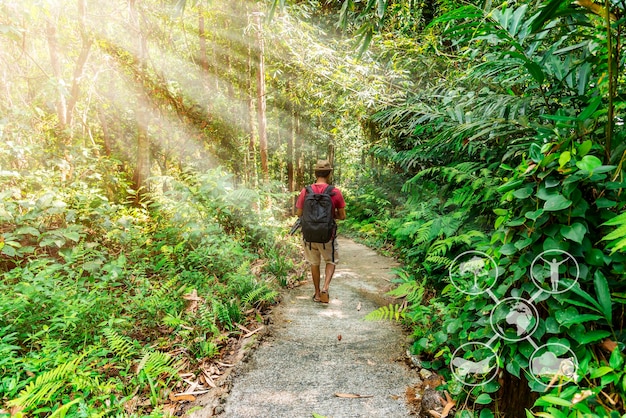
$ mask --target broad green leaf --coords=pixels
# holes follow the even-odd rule
[[[588,171],[589,172],[593,172],[594,169],[601,166],[602,162],[599,158],[592,155],[585,155],[581,160],[576,163],[576,165],[579,169]]]
[[[510,243],[503,245],[500,249],[500,253],[504,255],[511,255],[516,253],[518,251],[517,250],[516,246],[512,243]]]
[[[609,365],[614,369],[620,371],[624,365],[624,357],[620,350],[618,349],[614,349],[611,355],[609,361]]]
[[[544,212],[544,210],[543,209],[539,209],[535,211],[530,211],[525,213],[525,217],[534,221],[536,221]]]
[[[541,147],[538,144],[534,143],[530,145],[529,152],[529,157],[536,163],[538,163],[543,159],[544,155],[541,151]]]
[[[598,341],[607,337],[611,335],[610,332],[602,330],[591,330],[593,331],[588,331],[581,336],[578,341],[581,345],[585,345],[589,343]]]
[[[580,244],[582,243],[584,237],[587,232],[587,228],[581,223],[576,222],[570,226],[564,225],[561,228],[560,232],[563,237]]]
[[[571,154],[569,151],[565,151],[560,155],[559,160],[559,167],[562,167],[571,160]]]
[[[529,197],[533,193],[533,189],[532,186],[528,185],[520,189],[518,189],[513,192],[513,196],[517,198],[518,199],[525,199]]]
[[[1,244],[3,245],[2,250],[2,254],[4,254],[10,257],[12,257],[16,256],[16,251],[14,247],[8,245],[4,245],[3,241]]]
[[[482,409],[480,413],[479,418],[494,418],[494,415],[492,411],[488,409]]]
[[[591,140],[587,140],[577,146],[577,156],[580,158],[584,157],[591,150],[593,143]]]
[[[596,293],[597,299],[602,309],[602,313],[609,324],[613,323],[612,322],[612,307],[611,296],[607,280],[600,270],[597,270],[594,274],[594,285]]]
[[[573,202],[569,200],[564,197],[564,196],[560,194],[549,196],[544,205],[543,209],[546,211],[557,211],[565,209],[569,207]]]
[[[617,205],[617,202],[603,197],[601,197],[595,201],[595,205],[599,208],[606,208],[613,207]]]
[[[614,368],[607,366],[603,366],[596,369],[592,370],[589,377],[593,379],[603,376],[611,372],[613,372]],[[616,351],[618,350],[613,350]]]
[[[524,180],[522,179],[513,179],[502,185],[498,187],[497,191],[502,194],[514,189],[522,184],[523,184]]]
[[[535,406],[545,406],[556,405],[568,407],[572,405],[571,401],[566,400],[556,396],[550,395],[546,395],[541,397],[535,402]]]
[[[534,62],[530,61],[527,61],[524,66],[527,68],[530,74],[535,80],[539,84],[543,83],[545,79],[545,74],[544,74],[542,69],[539,65]],[[534,160],[537,162],[540,160]]]
[[[80,236],[78,232],[63,232],[62,235],[66,238],[72,241],[77,242],[80,240]]]
[[[603,98],[599,97],[595,97],[591,102],[578,116],[578,120],[583,121],[584,121],[592,116],[593,114],[597,109],[601,103]]]
[[[15,230],[14,233],[20,235],[25,235],[25,234],[34,236],[39,237],[41,232],[37,229],[33,227],[25,226],[26,227],[21,227]]]
[[[595,248],[593,248],[585,254],[585,261],[589,264],[595,266],[602,267],[605,263],[603,250],[602,252],[600,249]]]
[[[532,238],[529,238],[531,237],[516,241],[514,245],[519,250],[525,248],[533,242]]]
[[[479,404],[484,405],[488,404],[492,402],[492,399],[490,395],[486,393],[482,393],[476,398],[475,403]]]
[[[590,321],[594,321],[603,318],[599,315],[589,314],[580,314],[575,308],[570,306],[570,307],[564,310],[558,311],[555,314],[555,318],[559,324],[568,327],[573,324],[579,324]]]

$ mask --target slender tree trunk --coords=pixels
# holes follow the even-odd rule
[[[497,393],[499,409],[506,412],[506,417],[522,417],[526,416],[525,409],[531,409],[534,403],[539,396],[537,392],[532,392],[529,387],[526,379],[519,379],[507,372],[503,372],[501,388]]]
[[[104,152],[106,156],[111,156],[112,150],[112,143],[111,136],[109,130],[109,126],[107,122],[106,115],[103,109],[99,105],[98,110],[98,117],[103,134],[102,132]]]
[[[261,13],[256,13],[257,33],[258,62],[257,77],[257,112],[260,154],[261,166],[263,181],[266,185],[269,181],[268,156],[267,131],[266,109],[265,86],[264,51],[264,43],[262,29]]]
[[[65,121],[70,128],[73,117],[73,112],[79,98],[80,90],[80,83],[83,73],[84,68],[88,60],[92,44],[92,41],[87,32],[85,25],[86,0],[78,0],[79,20],[79,24],[82,43],[81,50],[75,67],[70,91],[69,100],[67,104]]]
[[[614,98],[616,91],[616,80],[615,72],[618,62],[614,58],[612,30],[611,27],[611,14],[610,9],[611,3],[609,0],[605,0],[605,17],[607,41],[608,78],[608,99],[606,135],[605,144],[605,164],[610,164],[611,156],[611,144],[613,135],[614,113]]]
[[[294,144],[296,164],[295,170],[296,178],[296,190],[301,190],[304,186],[304,157],[302,145],[302,135],[299,112],[297,110],[294,112],[295,132],[295,144]]]
[[[327,154],[327,159],[330,163],[332,167],[334,167],[335,151],[334,144],[331,140],[331,142],[329,142],[327,149],[328,149]]]
[[[255,112],[254,103],[254,97],[252,89],[253,70],[252,59],[252,47],[250,42],[248,45],[247,68],[247,73],[248,73],[246,90],[247,88],[247,119],[248,151],[247,156],[248,168],[247,172],[249,183],[252,187],[256,187],[258,176],[257,177],[256,157],[255,135],[254,124],[254,116]]]
[[[294,177],[294,145],[296,133],[295,112],[293,103],[289,102],[288,106],[290,111],[289,117],[291,124],[290,128],[290,132],[287,139],[287,154],[286,158],[287,166],[287,187],[289,192],[293,192],[295,190]],[[291,86],[288,81],[287,86],[288,97],[290,97],[290,90]]]
[[[58,127],[60,131],[64,130],[66,126],[67,105],[65,96],[61,88],[63,78],[58,51],[58,44],[56,32],[56,23],[48,19],[46,22],[46,32],[51,65],[58,91],[57,92],[56,110],[58,119]]]
[[[150,174],[150,143],[147,130],[148,122],[148,115],[144,103],[140,103],[136,112],[137,126],[137,145],[135,170],[133,174],[133,181],[134,187],[137,192],[136,197],[136,204],[138,204],[145,193],[149,192],[149,188],[146,180]],[[131,23],[138,35],[140,46],[139,58],[142,72],[147,70],[147,41],[142,29],[138,15],[137,4],[139,0],[129,0]]]

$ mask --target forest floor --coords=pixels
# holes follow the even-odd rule
[[[392,268],[398,265],[393,259],[381,256],[364,246],[347,239],[339,239],[340,261],[330,287],[330,300],[329,304],[317,303],[312,300],[313,286],[310,280],[293,289],[285,291],[281,302],[271,314],[269,326],[255,349],[233,368],[231,380],[217,401],[205,402],[200,398],[193,409],[188,409],[188,417],[199,418],[215,416],[226,417],[334,417],[405,417],[411,415],[406,400],[407,389],[420,382],[417,372],[408,367],[406,359],[406,335],[398,324],[363,320],[366,314],[390,302],[383,294],[391,287]],[[255,345],[252,339],[247,345]]]

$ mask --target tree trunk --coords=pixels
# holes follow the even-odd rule
[[[257,117],[258,123],[259,143],[262,177],[265,184],[269,183],[268,155],[267,132],[266,107],[265,88],[264,53],[264,43],[262,29],[261,13],[256,13],[257,33],[258,62],[257,77]]]
[[[294,177],[294,146],[296,133],[295,112],[293,103],[289,102],[288,106],[289,108],[289,115],[291,123],[290,132],[287,138],[287,154],[286,158],[287,168],[287,187],[289,192],[293,192],[295,190]],[[288,97],[290,95],[290,90],[291,86],[288,81],[287,86]]]
[[[103,145],[105,154],[107,157],[111,156],[112,150],[112,145],[111,136],[109,130],[109,126],[107,122],[106,115],[102,107],[100,105],[98,108],[98,118],[102,129]]]
[[[519,379],[507,372],[503,372],[501,387],[497,394],[499,410],[506,412],[506,417],[514,418],[526,416],[525,409],[531,409],[539,394],[530,390],[526,379]]]
[[[295,142],[294,146],[295,150],[296,168],[295,166],[296,180],[296,190],[301,190],[304,186],[304,158],[302,146],[302,132],[300,122],[300,116],[297,110],[294,112],[295,130]]]
[[[56,109],[58,120],[58,127],[60,131],[64,130],[66,126],[67,105],[65,96],[60,86],[63,79],[60,61],[59,62],[58,47],[58,43],[56,33],[56,24],[49,19],[46,22],[46,32],[51,65],[56,84],[57,84],[57,94]]]
[[[334,144],[331,140],[328,145],[327,159],[330,163],[332,168],[333,167],[334,167],[335,152],[334,145]]]
[[[140,103],[136,112],[137,126],[137,140],[136,161],[135,170],[133,174],[133,184],[136,191],[137,191],[135,203],[139,205],[141,198],[150,190],[146,181],[150,174],[150,143],[147,130],[148,122],[148,115],[144,104]],[[145,72],[147,67],[147,41],[142,29],[138,15],[137,4],[138,0],[129,0],[130,13],[131,23],[135,28],[138,35],[140,46],[139,58],[141,70]]]
[[[92,41],[87,32],[85,25],[86,0],[78,0],[79,20],[79,24],[82,43],[81,50],[75,67],[70,91],[69,100],[67,104],[65,121],[67,125],[71,127],[71,123],[73,118],[73,112],[79,98],[80,90],[80,83],[83,73],[84,68],[89,57],[92,44]]]
[[[256,158],[255,141],[254,118],[255,109],[254,108],[254,98],[252,88],[253,71],[252,58],[252,52],[251,43],[248,43],[247,70],[248,75],[247,80],[247,122],[248,147],[247,160],[247,173],[249,184],[250,186],[255,187],[257,183],[257,175]]]

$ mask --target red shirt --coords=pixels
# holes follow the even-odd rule
[[[345,208],[346,204],[341,192],[338,188],[334,188],[332,192],[331,199],[332,204],[334,209]],[[303,209],[304,201],[306,192],[306,188],[303,188],[300,194],[296,203],[296,207],[299,209]],[[310,185],[315,193],[321,193],[325,190],[328,185],[320,183],[315,183]]]

